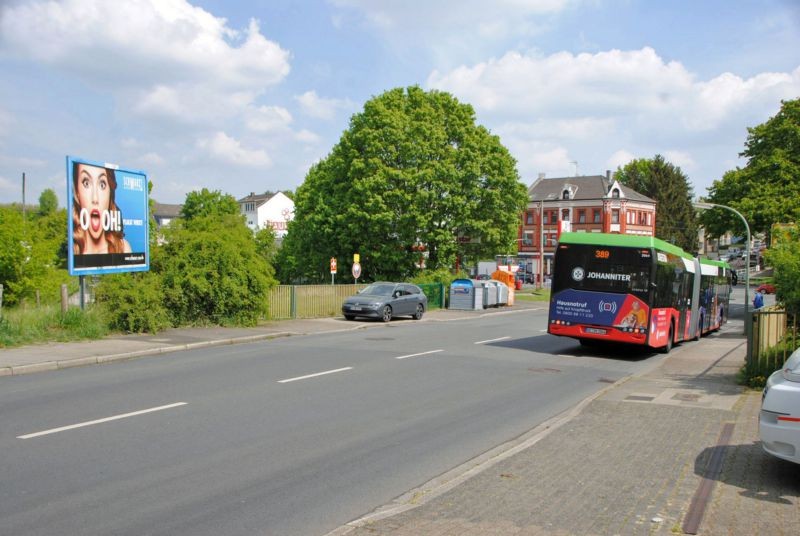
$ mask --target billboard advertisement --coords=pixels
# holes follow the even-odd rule
[[[147,175],[142,171],[123,169],[116,165],[67,156],[68,267],[70,275],[89,275],[149,270],[149,251],[148,230],[149,216]]]

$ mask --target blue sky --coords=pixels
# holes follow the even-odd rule
[[[600,174],[634,159],[662,154],[686,173],[699,196],[726,171],[745,164],[739,157],[749,127],[763,122],[778,111],[781,99],[800,98],[800,3],[793,0],[740,1],[552,0],[404,0],[250,1],[214,0],[2,0],[0,14],[0,202],[21,201],[21,175],[26,172],[28,201],[33,203],[44,188],[53,188],[64,205],[66,154],[146,171],[154,184],[153,198],[166,203],[181,203],[188,192],[205,187],[241,198],[249,193],[298,188],[311,164],[326,156],[366,100],[394,87],[414,85],[447,91],[475,108],[477,121],[497,134],[516,159],[522,180],[530,185],[541,172],[549,177]]]

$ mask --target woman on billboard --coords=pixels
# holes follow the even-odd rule
[[[75,255],[118,253],[128,253],[132,251],[129,243],[124,237],[122,215],[115,201],[115,193],[117,186],[114,170],[83,163],[75,162],[73,172],[73,251]]]

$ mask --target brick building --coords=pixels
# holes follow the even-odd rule
[[[645,196],[621,184],[612,178],[610,171],[605,175],[546,179],[542,173],[529,189],[529,204],[522,216],[518,239],[517,260],[527,273],[538,281],[543,274],[545,280],[552,274],[553,255],[558,236],[561,231],[614,233],[655,236],[656,201]]]

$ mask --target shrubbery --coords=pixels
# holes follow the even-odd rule
[[[169,327],[171,323],[169,315],[163,304],[164,300],[160,275],[151,272],[105,275],[94,293],[97,302],[101,307],[111,329],[134,333],[149,332],[154,333]]]

